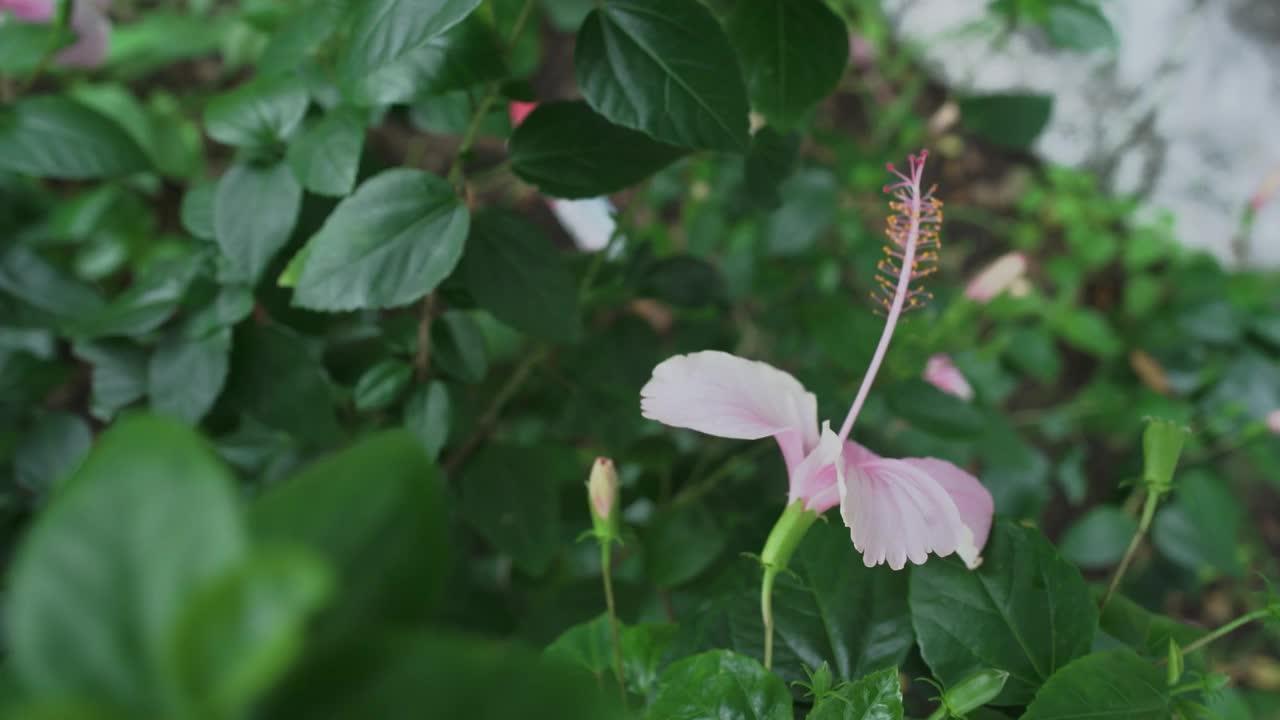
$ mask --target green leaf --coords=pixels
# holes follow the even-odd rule
[[[434,460],[438,458],[441,451],[448,439],[451,426],[451,413],[448,387],[441,381],[433,381],[425,385],[420,385],[412,391],[405,403],[403,420],[405,428],[414,434],[429,457]]]
[[[0,25],[0,72],[12,76],[22,76],[34,71],[39,65],[46,51],[55,42],[62,46],[74,40],[74,36],[69,27],[64,31],[61,37],[55,37],[56,24],[46,23],[29,23],[7,21]]]
[[[206,240],[215,240],[215,204],[216,184],[208,181],[197,181],[188,187],[181,201],[180,218],[183,228],[194,237]]]
[[[364,114],[350,108],[338,108],[327,113],[323,119],[305,130],[289,144],[286,161],[305,190],[321,195],[340,197],[348,195],[355,186],[366,130]]]
[[[743,180],[746,197],[751,206],[766,210],[775,210],[783,203],[780,191],[782,185],[794,172],[798,162],[800,146],[800,136],[795,133],[784,135],[769,127],[763,127],[753,135],[751,150],[746,159]]]
[[[212,300],[186,317],[182,326],[183,336],[192,339],[200,339],[236,325],[246,318],[253,312],[255,301],[251,288],[246,285],[229,284],[223,286]]]
[[[163,340],[150,359],[147,384],[150,403],[153,410],[196,424],[209,412],[227,380],[232,341],[230,328],[197,340],[173,334]]]
[[[484,336],[476,322],[466,312],[451,310],[442,314],[432,329],[432,344],[435,362],[447,373],[465,382],[476,383],[485,378],[489,365],[488,352]]]
[[[413,366],[401,360],[395,359],[388,359],[371,367],[360,376],[354,390],[354,401],[357,411],[364,412],[383,409],[394,403],[407,388],[413,377]]]
[[[1180,478],[1174,501],[1159,510],[1152,529],[1152,539],[1157,549],[1174,562],[1193,571],[1211,570],[1229,575],[1239,575],[1242,569],[1236,555],[1236,547],[1245,515],[1240,503],[1222,480],[1203,472],[1191,472]]]
[[[348,18],[349,36],[340,60],[342,77],[349,82],[354,82],[376,70],[397,61],[463,20],[480,4],[480,0],[368,0],[355,5],[353,15]]]
[[[0,109],[0,169],[42,177],[73,180],[96,179],[130,174],[148,169],[146,154],[120,126],[99,113],[71,100],[56,96],[40,96],[24,99]]]
[[[146,351],[127,343],[81,343],[74,346],[74,354],[91,365],[91,384],[90,413],[99,420],[109,421],[122,409],[143,397],[147,393],[148,371],[148,359]]]
[[[1091,655],[1075,660],[1057,672],[1045,683],[1023,716],[1021,720],[1066,720],[1086,717],[1092,720],[1166,720],[1169,716],[1170,697],[1166,688],[1163,670],[1127,649],[1117,649]]]
[[[574,475],[577,468],[571,457],[553,448],[544,446],[536,449],[497,445],[488,447],[466,465],[460,486],[462,490],[461,506],[462,514],[482,536],[500,550],[510,555],[516,567],[527,574],[539,576],[546,572],[560,548],[560,511],[558,488],[562,479]]]
[[[779,575],[773,597],[775,623],[774,672],[789,682],[807,679],[804,668],[816,668],[826,661],[839,680],[852,680],[903,661],[913,645],[911,618],[903,600],[907,591],[907,573],[895,572],[886,567],[866,568],[839,519],[815,523],[799,546],[787,572]],[[691,651],[724,646],[753,657],[763,657],[763,628],[760,612],[759,563],[743,562],[730,591],[703,607],[692,622],[682,623],[683,643]]]
[[[768,215],[761,230],[768,254],[778,256],[793,256],[811,250],[821,235],[835,222],[840,185],[831,171],[825,168],[814,167],[804,169],[785,180],[780,187],[781,206]]]
[[[72,320],[96,314],[104,307],[103,300],[93,289],[70,276],[27,247],[15,244],[0,256],[0,290],[57,319]]]
[[[88,337],[129,336],[145,335],[154,331],[174,314],[192,281],[200,271],[206,257],[204,253],[197,251],[163,261],[136,275],[133,284],[99,311],[74,320],[67,326],[71,333]]]
[[[244,553],[245,541],[233,490],[233,479],[200,438],[181,425],[146,415],[122,420],[102,435],[90,456],[36,522],[20,548],[11,573],[5,613],[11,666],[27,690],[48,696],[92,698],[130,711],[130,717],[174,717],[176,682],[170,651],[182,609],[211,581],[236,565]]]
[[[1098,8],[1086,3],[1073,0],[1057,0],[1049,6],[1046,30],[1050,42],[1056,47],[1069,50],[1086,51],[1105,48],[1114,48],[1119,42],[1114,30],[1106,18]]]
[[[1112,597],[1100,614],[1100,629],[1114,638],[1130,646],[1138,653],[1154,659],[1165,657],[1170,639],[1183,647],[1204,636],[1202,631],[1165,616],[1154,613],[1140,606],[1122,595],[1117,594]]]
[[[355,642],[305,667],[263,716],[275,718],[305,718],[309,720],[349,720],[353,718],[376,718],[380,720],[421,720],[425,713],[437,718],[554,718],[558,720],[621,720],[627,716],[617,705],[617,693],[604,694],[591,677],[574,667],[543,659],[523,648],[442,635],[429,631],[419,629],[390,633],[366,632]]]
[[[842,686],[818,701],[808,716],[808,720],[902,720],[904,711],[897,667],[890,667]]]
[[[683,150],[654,140],[643,133],[613,124],[582,102],[552,102],[541,104],[513,131],[509,154],[513,172],[549,196],[564,198],[586,198],[616,192],[639,182],[665,167],[683,154]]]
[[[943,392],[923,380],[911,380],[895,385],[888,397],[890,407],[895,413],[921,429],[943,437],[954,438],[972,438],[982,433],[986,427],[986,421],[982,413],[963,400]]]
[[[330,448],[339,442],[340,429],[334,411],[334,394],[324,368],[300,337],[280,326],[253,327],[237,334],[231,374],[228,380],[226,394],[232,404],[245,414],[274,429],[285,430],[307,447]]]
[[[479,305],[499,320],[534,337],[561,342],[572,342],[581,335],[582,323],[576,280],[561,259],[560,253],[546,236],[526,218],[507,211],[490,210],[476,216],[467,243],[467,249],[459,266],[459,273],[471,295]]]
[[[446,181],[425,172],[405,168],[386,171],[364,182],[351,197],[342,200],[304,250],[308,254],[295,290],[294,304],[309,309],[334,311],[392,307],[411,303],[427,294],[451,273],[460,258],[469,227],[469,214]]]
[[[753,108],[765,116],[775,126],[786,129],[796,124],[815,105],[835,88],[848,64],[849,42],[844,22],[822,0],[751,0],[738,3],[727,23],[727,32],[741,62]]]
[[[707,9],[694,0],[613,0],[591,12],[578,32],[574,62],[576,79],[588,104],[613,123],[644,132],[665,143],[686,147],[742,152],[749,146],[747,97],[737,60],[722,29]]]
[[[1097,624],[1097,612],[1080,572],[1062,558],[1040,532],[1000,519],[993,527],[981,567],[971,572],[957,558],[934,558],[912,570],[909,598],[912,618],[923,657],[938,679],[950,686],[976,671],[991,668],[1011,673],[1003,693],[992,704],[1013,705],[1027,703],[1038,688],[1062,666],[1089,651]]]
[[[470,89],[485,83],[503,80],[508,76],[501,40],[490,25],[473,16],[442,34],[433,38],[424,45],[407,53],[398,60],[371,73],[352,80],[349,92],[355,102],[367,105],[386,105],[403,103],[417,98]]]
[[[705,653],[673,663],[662,673],[658,691],[645,716],[652,720],[700,720],[707,717],[722,720],[792,720],[791,694],[781,679],[766,670],[754,659],[724,649]]]
[[[251,508],[250,519],[256,538],[300,544],[317,552],[334,567],[342,594],[316,625],[320,643],[356,636],[371,626],[411,625],[428,619],[441,589],[446,562],[446,527],[440,476],[413,437],[399,430],[373,435],[356,445],[321,460],[267,490]]]
[[[62,412],[54,412],[41,415],[28,432],[23,435],[13,459],[14,482],[42,497],[54,489],[61,480],[76,468],[87,454],[93,441],[93,434],[88,424],[78,416]]]
[[[1125,342],[1107,322],[1106,318],[1092,308],[1084,307],[1073,307],[1059,310],[1050,316],[1050,323],[1054,330],[1065,342],[1081,350],[1100,357],[1107,358],[1118,356],[1125,349]]]
[[[642,537],[643,554],[646,574],[655,585],[662,588],[672,588],[692,580],[712,565],[725,549],[728,539],[724,530],[717,521],[717,515],[698,503],[656,511]]]
[[[283,674],[302,649],[306,621],[332,594],[334,583],[330,569],[313,554],[290,548],[270,548],[256,551],[246,561],[215,580],[186,606],[175,632],[174,663],[186,692],[211,717],[238,717]]]
[[[1113,506],[1102,506],[1093,509],[1081,518],[1067,530],[1060,543],[1060,550],[1065,557],[1083,568],[1092,569],[1104,569],[1118,563],[1137,530],[1137,522],[1121,509]]]
[[[206,131],[211,138],[227,145],[257,149],[285,141],[299,125],[307,111],[309,96],[305,85],[296,77],[275,77],[244,84],[212,100],[205,109],[204,118]]]
[[[233,269],[255,283],[278,252],[287,244],[295,226],[301,206],[302,190],[289,167],[282,161],[265,166],[236,164],[218,181],[214,205],[214,227],[217,243]]]
[[[629,691],[643,697],[657,685],[659,667],[676,629],[674,624],[651,624],[628,626],[619,623],[619,634],[624,678]],[[544,656],[580,666],[602,679],[614,677],[613,641],[608,614],[603,614],[590,621],[576,625],[563,633],[544,650]]]
[[[1046,127],[1052,114],[1053,98],[1048,95],[994,94],[963,99],[960,103],[962,123],[972,132],[982,139],[993,144],[1013,149],[1024,149],[1030,146]]]
[[[639,281],[639,292],[678,307],[697,308],[725,301],[726,295],[723,278],[715,266],[703,259],[690,255],[676,255],[659,260],[648,265]]]

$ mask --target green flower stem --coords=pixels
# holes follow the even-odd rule
[[[1251,622],[1269,617],[1275,611],[1269,607],[1248,613],[1222,626],[1183,648],[1181,653],[1184,657],[1195,651]]]
[[[760,557],[764,570],[761,588],[761,609],[764,628],[764,667],[771,670],[772,663],[773,633],[772,593],[777,574],[787,568],[787,564],[806,533],[819,516],[816,512],[805,509],[803,500],[797,500],[788,505],[770,533]]]
[[[614,671],[624,703],[626,699],[626,694],[620,638],[616,609],[611,577],[611,541],[607,538],[599,538],[601,553],[602,576],[612,638],[614,665]]]
[[[1147,491],[1138,528],[1113,576],[1106,592],[1100,604],[1100,609],[1104,609],[1118,588],[1142,541],[1149,529],[1156,509],[1159,502],[1160,494],[1157,490],[1151,489]]]

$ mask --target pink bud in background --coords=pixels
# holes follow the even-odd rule
[[[1271,412],[1267,417],[1267,424],[1269,429],[1273,434],[1280,435],[1280,408]]]
[[[1252,212],[1256,213],[1262,210],[1275,196],[1280,189],[1280,166],[1270,172],[1250,199],[1249,206]]]
[[[962,399],[969,402],[974,396],[974,390],[962,373],[954,364],[949,355],[940,353],[934,355],[928,360],[924,374],[924,379],[943,392]]]
[[[0,12],[9,11],[18,21],[33,23],[47,23],[53,19],[55,12],[55,0],[0,0]]]
[[[537,102],[527,102],[513,101],[509,103],[509,116],[513,127],[520,125],[525,119],[537,106]]]
[[[93,68],[101,65],[105,59],[107,54],[111,30],[111,23],[107,14],[112,0],[74,0],[70,22],[72,28],[79,35],[76,43],[62,51],[56,58],[56,62],[62,66],[86,68]]]
[[[965,296],[976,302],[983,303],[987,302],[1014,286],[1026,273],[1028,262],[1026,256],[1020,252],[1011,252],[1002,256],[983,269],[966,287]]]

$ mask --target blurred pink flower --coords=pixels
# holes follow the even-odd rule
[[[896,284],[884,280],[887,316],[884,331],[854,401],[838,433],[825,422],[819,430],[816,398],[791,375],[767,364],[712,350],[672,357],[659,364],[641,392],[642,414],[648,419],[717,436],[738,439],[775,438],[782,453],[789,480],[788,505],[801,501],[805,510],[821,513],[837,505],[866,566],[884,563],[901,570],[907,562],[924,563],[930,552],[943,557],[956,552],[969,567],[976,567],[991,528],[993,498],[974,476],[948,462],[931,458],[884,458],[847,439],[885,355],[896,324],[904,311],[918,305],[923,292],[910,286],[926,273],[919,264],[933,259],[941,203],[921,187],[926,152],[918,157],[912,156],[910,176],[895,172],[901,181],[885,188],[894,198],[888,232],[892,244],[880,269],[883,275],[896,271]]]
[[[510,101],[508,108],[509,116],[513,127],[520,125],[525,119],[537,106],[537,102],[532,102]]]
[[[111,0],[68,0],[73,2],[69,24],[77,36],[76,42],[63,50],[55,57],[54,62],[60,66],[90,68],[101,65],[107,54],[111,29],[111,23],[108,16]],[[56,14],[56,0],[0,0],[0,11],[9,10],[19,21],[33,23],[48,23],[54,21]]]
[[[1271,412],[1267,417],[1267,424],[1269,429],[1273,434],[1280,435],[1280,408]]]
[[[1275,196],[1280,190],[1280,166],[1270,172],[1260,185],[1251,198],[1249,204],[1250,209],[1255,213],[1260,212]]]
[[[966,287],[965,296],[972,300],[982,303],[988,302],[1005,291],[1014,287],[1025,274],[1028,264],[1026,256],[1020,252],[1010,252],[997,259],[983,269]]]
[[[964,376],[954,364],[949,355],[940,353],[934,355],[928,360],[923,378],[943,392],[968,401],[973,398],[974,392],[972,387]]]
[[[8,11],[19,21],[31,23],[46,23],[53,20],[56,8],[56,0],[0,0],[0,12]]]

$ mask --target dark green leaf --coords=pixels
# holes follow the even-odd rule
[[[287,163],[304,189],[317,194],[339,197],[345,196],[354,189],[366,132],[364,116],[359,110],[339,108],[327,113],[323,119],[305,130],[289,144]]]
[[[994,524],[981,567],[971,572],[956,558],[934,558],[913,569],[910,586],[911,613],[922,655],[938,679],[950,685],[981,669],[999,669],[1011,673],[1004,691],[993,704],[1014,705],[1027,703],[1038,688],[1065,664],[1089,651],[1097,624],[1097,611],[1079,571],[1063,559],[1039,532],[1002,519]]]
[[[617,693],[604,694],[592,677],[573,667],[540,658],[522,648],[456,638],[419,629],[392,633],[363,633],[358,641],[305,667],[264,717],[346,720],[353,718],[376,718],[380,720],[422,720],[424,713],[437,718],[596,720],[620,720],[628,716],[617,707]]]
[[[746,159],[743,181],[749,203],[754,208],[773,210],[781,206],[782,200],[780,192],[781,186],[795,170],[799,156],[800,138],[795,134],[783,135],[768,126],[757,131],[753,137],[751,150]]]
[[[407,53],[398,60],[367,75],[353,79],[350,92],[356,102],[372,105],[398,104],[421,97],[469,89],[485,83],[503,80],[508,73],[500,40],[489,25],[474,17],[431,39],[424,45]]]
[[[183,324],[183,335],[191,339],[200,339],[236,325],[252,313],[255,302],[251,289],[247,285],[230,284],[222,287],[210,302],[187,317]]]
[[[109,421],[120,410],[143,397],[147,391],[148,359],[146,351],[133,345],[122,343],[93,343],[77,344],[74,349],[76,355],[92,365],[90,412],[98,420]]]
[[[1064,535],[1060,544],[1061,552],[1065,557],[1083,568],[1098,569],[1110,567],[1120,560],[1137,529],[1137,522],[1122,510],[1113,506],[1101,506],[1092,510],[1077,521]]]
[[[54,412],[40,416],[28,432],[23,435],[13,460],[14,479],[18,484],[40,496],[44,496],[77,467],[89,451],[93,441],[92,431],[84,420],[70,413]]]
[[[358,380],[354,390],[354,401],[357,411],[364,412],[383,409],[394,403],[407,388],[413,377],[413,367],[406,362],[396,359],[389,359],[370,367]]]
[[[542,104],[518,126],[511,137],[510,160],[515,173],[548,195],[565,198],[586,198],[616,192],[637,183],[666,166],[684,153],[681,149],[654,140],[642,133],[613,124],[581,102],[553,102]]]
[[[1092,720],[1168,720],[1170,699],[1165,683],[1165,671],[1127,649],[1117,649],[1090,655],[1074,661],[1055,673],[1043,686],[1021,720],[1066,720],[1086,717]]]
[[[497,548],[510,555],[517,568],[533,576],[545,573],[560,548],[560,508],[558,490],[561,480],[576,469],[571,456],[567,457],[553,448],[532,449],[507,446],[490,446],[468,463],[459,484],[462,489],[462,513],[478,532]]]
[[[662,673],[658,691],[645,717],[651,720],[701,720],[709,717],[718,720],[792,720],[791,696],[783,681],[763,668],[757,660],[725,650],[718,650],[691,657],[672,664]]]
[[[717,515],[701,504],[692,504],[657,512],[642,537],[646,574],[657,587],[671,588],[691,580],[708,568],[722,553],[727,543],[726,533],[717,521]]]
[[[404,411],[404,426],[418,438],[424,450],[433,460],[437,458],[448,439],[452,421],[448,388],[443,382],[433,381],[425,385],[420,385],[414,389],[405,402]]]
[[[355,446],[321,460],[269,489],[251,508],[251,524],[257,538],[302,544],[316,551],[334,567],[342,593],[316,627],[325,642],[360,634],[372,626],[414,624],[429,617],[440,591],[447,559],[444,509],[439,473],[409,434],[397,431],[371,436]]]
[[[903,599],[907,591],[907,573],[893,571],[886,567],[866,568],[851,542],[848,531],[836,520],[815,523],[797,550],[788,572],[779,575],[773,598],[775,622],[774,672],[787,681],[805,680],[805,669],[828,663],[838,680],[852,680],[901,662],[913,645],[911,619]],[[759,563],[744,561],[735,586],[726,594],[705,606],[692,621],[682,623],[683,645],[693,651],[713,647],[727,647],[753,657],[763,656],[763,629],[760,611]]]
[[[183,608],[208,582],[235,566],[243,554],[245,541],[232,488],[233,479],[198,436],[178,424],[143,416],[120,421],[103,435],[89,457],[43,513],[21,547],[12,570],[5,609],[11,665],[27,690],[48,696],[93,698],[129,711],[131,717],[173,717],[177,689],[172,653],[175,629]]]
[[[432,344],[435,360],[442,369],[451,375],[466,382],[480,382],[486,376],[489,364],[488,353],[484,337],[475,321],[466,313],[459,311],[446,311],[432,327]]]
[[[210,102],[204,113],[206,131],[210,137],[226,145],[251,148],[262,148],[286,140],[305,116],[309,101],[307,89],[299,79],[290,76],[265,79],[242,85]]]
[[[1174,501],[1158,511],[1152,531],[1152,539],[1160,552],[1178,564],[1195,571],[1210,569],[1230,575],[1236,575],[1242,572],[1235,552],[1242,523],[1245,516],[1243,509],[1233,493],[1221,480],[1203,472],[1192,472],[1179,479]]]
[[[1117,594],[1112,597],[1100,614],[1100,629],[1117,640],[1129,645],[1137,652],[1150,658],[1161,658],[1166,656],[1169,641],[1173,640],[1181,646],[1186,646],[1203,636],[1204,632],[1165,616],[1149,611],[1123,596]]]
[[[723,279],[716,267],[706,261],[691,255],[678,255],[660,260],[647,267],[640,281],[639,291],[664,302],[681,307],[700,307],[724,301],[726,292]]]
[[[256,551],[247,560],[220,577],[196,596],[184,611],[175,632],[176,668],[186,692],[211,717],[233,717],[242,716],[251,703],[281,676],[302,649],[305,623],[333,591],[333,579],[328,567],[314,555],[291,548],[270,548]]]
[[[997,145],[1014,149],[1024,149],[1030,146],[1048,124],[1053,108],[1053,96],[1043,95],[998,94],[967,98],[960,102],[962,122],[969,130],[982,139]]]
[[[204,262],[205,254],[193,252],[160,263],[135,278],[133,284],[99,311],[77,319],[69,325],[72,333],[88,337],[131,336],[145,335],[157,329],[174,314],[191,282],[199,272]]]
[[[788,256],[800,254],[812,248],[823,232],[830,228],[835,219],[838,202],[839,184],[830,170],[815,167],[801,170],[783,182],[780,188],[781,206],[767,216],[762,231],[764,244],[771,255]]]
[[[215,240],[215,205],[216,183],[201,180],[189,186],[181,201],[181,222],[184,229],[196,238],[207,240]]]
[[[890,406],[894,412],[921,429],[943,437],[958,438],[971,438],[981,433],[986,427],[985,417],[970,404],[961,399],[945,393],[923,380],[912,380],[895,385],[888,397]]]
[[[424,171],[397,169],[384,172],[363,183],[352,196],[342,201],[303,250],[308,253],[295,290],[294,303],[304,308],[333,311],[390,307],[411,303],[429,293],[452,271],[462,253],[469,226],[469,214],[445,181]]]
[[[148,372],[148,395],[152,409],[192,423],[198,423],[211,408],[224,387],[228,373],[231,348],[231,330],[224,329],[218,333],[197,339],[173,335],[164,339],[151,357]]]
[[[0,258],[0,290],[5,292],[41,311],[63,320],[75,320],[98,313],[104,305],[102,299],[93,289],[71,277],[28,248],[20,245],[12,245]]]
[[[0,109],[0,169],[42,177],[65,179],[90,179],[126,175],[147,169],[148,165],[145,153],[120,126],[88,107],[59,96],[42,96],[25,99]]]
[[[233,268],[252,282],[256,282],[273,258],[287,243],[293,231],[301,206],[302,190],[289,167],[282,161],[266,166],[239,164],[232,167],[218,182],[214,205],[214,231],[219,246]]]
[[[832,693],[819,700],[808,716],[808,720],[903,720],[902,698],[897,667],[890,667],[840,687]]]
[[[510,212],[492,210],[476,215],[459,270],[468,290],[479,305],[500,320],[517,329],[539,338],[564,342],[577,340],[582,330],[577,283],[549,239],[527,219]]]
[[[332,448],[338,441],[340,431],[334,411],[334,396],[325,370],[300,337],[279,326],[255,327],[236,335],[237,352],[233,356],[232,374],[228,380],[227,395],[242,412],[271,428],[287,431],[307,447]]]
[[[674,625],[647,624],[628,627],[619,623],[619,634],[624,678],[629,691],[644,697],[657,685],[659,667],[676,629]],[[601,678],[614,678],[613,643],[608,614],[603,614],[588,622],[582,623],[566,631],[545,649],[544,656],[580,666]]]
[[[342,74],[347,81],[354,82],[376,70],[397,61],[463,20],[480,4],[480,0],[367,0],[356,5],[352,16],[348,18],[349,36],[340,61]]]
[[[753,107],[778,127],[787,128],[794,125],[816,104],[835,88],[848,64],[849,44],[844,21],[820,0],[750,0],[738,3],[727,23],[727,31],[742,63],[747,86]]]
[[[579,30],[575,51],[575,76],[586,100],[595,110],[614,123],[645,132],[660,141],[684,147],[744,151],[749,143],[747,97],[737,60],[721,27],[707,9],[694,0],[613,0],[590,13]]]

